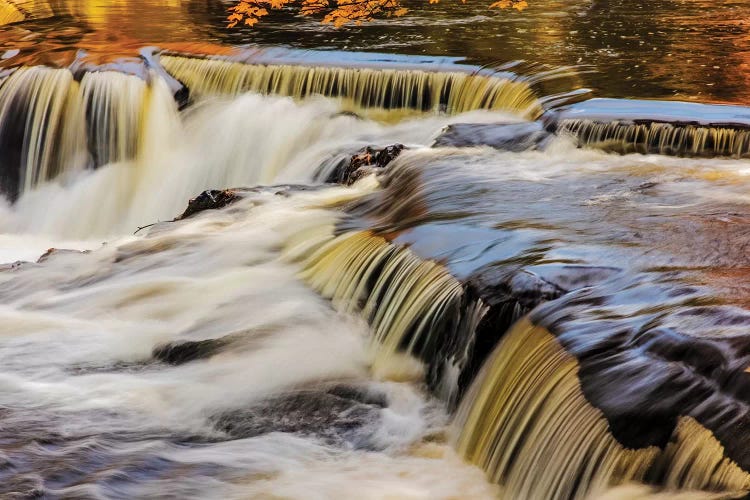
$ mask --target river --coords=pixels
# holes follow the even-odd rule
[[[477,3],[416,6],[407,17],[337,30],[284,12],[251,30],[224,28],[225,3],[133,1],[2,2],[0,114],[0,494],[4,498],[472,498],[742,498],[750,489],[750,322],[748,286],[750,113],[743,46],[748,36],[748,7],[739,1],[537,1],[524,12],[489,12]]]

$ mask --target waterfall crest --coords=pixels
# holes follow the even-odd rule
[[[524,117],[534,118],[541,113],[540,104],[527,82],[498,76],[471,74],[463,72],[426,71],[415,69],[384,69],[291,65],[245,64],[226,60],[172,55],[161,55],[161,62],[170,74],[198,95],[235,94],[248,91],[301,98],[315,94],[341,99],[344,106],[354,111],[383,110],[408,110],[438,112],[453,114],[479,109],[511,111]]]

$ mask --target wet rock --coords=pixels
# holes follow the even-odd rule
[[[725,455],[745,470],[750,470],[750,449],[748,442],[750,418],[750,374],[746,370],[750,363],[750,314],[743,310],[727,306],[695,307],[698,298],[674,294],[672,284],[634,283],[631,276],[630,281],[604,286],[582,288],[537,308],[530,315],[530,320],[554,333],[563,348],[577,359],[580,366],[579,378],[585,398],[603,413],[615,438],[626,448],[640,449],[650,446],[664,447],[672,437],[679,417],[691,417],[712,433],[725,449]],[[644,313],[634,312],[643,302],[660,306]]]
[[[178,105],[179,109],[183,109],[189,104],[190,98],[190,92],[187,86],[173,77],[164,69],[159,60],[158,49],[155,47],[147,47],[140,50],[140,55],[145,64],[145,67],[166,83]]]
[[[212,418],[215,427],[237,439],[252,437],[274,432],[290,433],[316,437],[334,445],[347,445],[365,449],[374,448],[367,428],[377,423],[380,418],[380,412],[385,405],[385,396],[369,394],[366,390],[349,386],[335,386],[326,390],[302,390],[265,400],[247,409],[228,411]]]
[[[241,199],[241,197],[234,190],[228,189],[223,190],[206,190],[196,197],[189,200],[187,208],[176,220],[180,220],[185,219],[205,210],[220,209]]]
[[[222,337],[222,338],[193,341],[175,342],[157,346],[152,352],[152,357],[169,364],[178,365],[201,359],[206,359],[218,353],[229,344],[233,339],[229,337]]]
[[[500,123],[484,124],[462,123],[448,125],[434,141],[433,147],[459,147],[488,146],[502,151],[519,152],[530,150],[542,149],[548,142],[553,135],[544,130],[544,126],[539,122],[526,122],[522,123]]]
[[[235,188],[231,189],[237,196],[246,197],[252,194],[259,194],[263,193],[278,196],[288,197],[299,192],[315,192],[326,188],[325,186],[300,184],[280,184],[282,185],[258,186],[250,188]]]
[[[147,82],[151,82],[154,77],[161,79],[168,87],[181,110],[189,104],[189,89],[169,74],[162,66],[159,60],[158,49],[154,47],[145,47],[139,51],[139,57],[120,57],[107,62],[95,61],[84,51],[79,51],[75,60],[69,68],[76,80],[80,81],[86,73],[92,72],[111,71],[138,77]]]
[[[324,182],[350,185],[363,177],[371,174],[380,172],[406,149],[404,145],[400,144],[395,144],[379,149],[367,146],[349,158],[344,160],[338,164],[327,178]]]

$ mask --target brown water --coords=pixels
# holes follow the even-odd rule
[[[0,32],[0,50],[21,50],[19,54],[3,61],[4,67],[32,61],[55,65],[68,65],[80,48],[99,58],[135,54],[137,48],[147,45],[176,45],[197,52],[219,52],[234,45],[269,44],[307,48],[374,51],[409,54],[446,55],[467,58],[471,63],[500,65],[522,60],[534,69],[575,66],[578,75],[547,86],[548,90],[590,87],[601,96],[662,98],[741,103],[750,100],[750,84],[745,76],[750,66],[750,5],[743,0],[623,0],[534,0],[526,11],[488,11],[484,2],[471,0],[465,4],[449,1],[430,6],[414,2],[410,15],[397,20],[380,21],[339,30],[287,14],[276,14],[254,29],[226,29],[224,21],[227,3],[209,0],[192,2],[140,0],[83,2],[79,0],[52,2],[52,8],[39,14],[46,18],[5,26]]]

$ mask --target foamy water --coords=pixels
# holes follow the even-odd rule
[[[445,171],[455,168],[470,182],[554,187],[561,179],[606,187],[578,200],[564,199],[548,220],[574,218],[577,210],[607,210],[608,202],[637,195],[619,176],[657,183],[663,198],[650,202],[668,210],[717,200],[747,203],[743,187],[749,163],[642,156],[619,157],[575,149],[562,138],[545,151],[516,154],[473,148],[462,152],[424,149],[446,123],[516,120],[498,113],[477,112],[450,118],[435,116],[386,125],[340,113],[336,103],[320,98],[298,103],[289,99],[248,94],[229,100],[210,100],[180,115],[165,87],[155,85],[137,159],[70,175],[27,192],[13,205],[0,206],[0,262],[29,261],[12,271],[0,272],[0,411],[4,425],[0,480],[5,492],[39,490],[51,495],[82,497],[157,497],[165,492],[179,498],[496,498],[503,492],[453,451],[447,431],[450,422],[442,403],[432,400],[418,378],[402,377],[417,361],[404,359],[373,376],[374,355],[366,323],[339,312],[299,280],[297,266],[282,259],[281,250],[292,238],[315,237],[322,227],[330,230],[341,214],[322,207],[368,193],[378,187],[371,177],[350,188],[334,187],[314,191],[292,190],[288,197],[259,189],[234,206],[178,222],[165,222],[133,235],[138,226],[170,220],[184,210],[187,200],[205,189],[285,183],[313,184],[320,167],[369,144],[408,143],[415,151],[405,153],[412,163]],[[227,342],[208,358],[175,365],[155,360],[154,349],[167,344],[221,338]],[[608,499],[647,496],[654,492],[642,486],[622,486],[606,493]],[[295,415],[283,401],[301,394],[309,412]],[[91,251],[56,253],[40,265],[31,263],[49,247]],[[341,386],[358,395],[332,407]],[[493,210],[505,210],[502,201],[487,196]],[[683,186],[695,187],[687,201]],[[535,189],[515,195],[539,196]]]
[[[278,251],[294,233],[334,223],[335,213],[314,207],[372,189],[372,183],[284,197],[258,192],[230,209],[206,213],[186,221],[159,225],[150,233],[131,234],[138,225],[172,218],[183,210],[187,200],[205,188],[285,182],[310,182],[317,166],[348,148],[397,138],[425,144],[445,122],[444,118],[390,127],[338,114],[334,104],[318,99],[299,106],[290,100],[247,95],[232,101],[211,101],[181,117],[165,99],[150,115],[152,133],[136,161],[110,165],[41,186],[0,211],[2,262],[33,261],[49,247],[91,251],[55,254],[41,265],[28,263],[11,272],[0,273],[0,321],[2,325],[0,399],[6,432],[3,460],[11,466],[2,476],[5,492],[39,490],[47,494],[83,497],[152,497],[168,492],[179,497],[224,498],[286,497],[295,498],[490,498],[498,493],[478,469],[462,463],[445,439],[445,412],[418,384],[372,379],[368,327],[358,320],[340,314],[296,278],[297,268],[280,260]],[[273,432],[230,436],[218,420],[301,389],[316,394],[337,383],[372,392],[384,401],[341,442],[331,443],[325,436],[274,432],[274,423],[287,417],[280,411],[264,424]],[[152,350],[167,343],[229,337],[231,345],[209,359],[174,366],[154,361]]]
[[[61,468],[59,481],[45,477],[45,492],[62,495],[149,496],[166,491],[182,497],[239,498],[270,496],[317,498],[347,497],[356,493],[363,498],[406,498],[491,497],[494,491],[479,471],[462,463],[440,436],[447,417],[413,384],[371,380],[366,325],[340,315],[296,279],[294,267],[279,261],[277,249],[291,233],[333,217],[327,210],[308,208],[348,190],[334,188],[332,194],[300,194],[287,199],[262,193],[231,209],[164,226],[149,237],[119,237],[89,254],[58,254],[41,265],[29,265],[11,273],[0,274],[2,336],[0,386],[5,428],[13,433],[3,458],[17,469],[3,480],[9,485],[49,475],[45,472]],[[361,436],[338,447],[312,436],[273,433],[230,440],[215,424],[216,415],[242,411],[269,397],[339,382],[377,392],[388,401],[375,418],[356,430]],[[232,335],[232,346],[207,360],[173,366],[152,362],[151,350],[166,342],[218,338]],[[438,435],[436,444],[420,444],[427,435]],[[84,469],[87,462],[94,461],[95,475]],[[149,468],[148,463],[163,471],[163,476]]]

